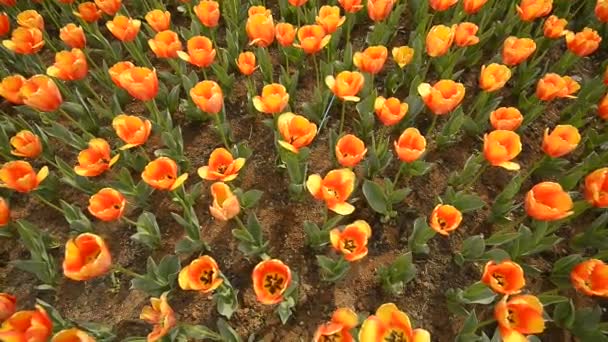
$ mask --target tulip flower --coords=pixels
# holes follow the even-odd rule
[[[95,3],[99,9],[109,16],[114,16],[120,9],[122,4],[122,0],[95,0]]]
[[[101,138],[94,138],[89,141],[87,149],[81,151],[78,156],[78,164],[74,168],[75,173],[84,177],[95,177],[100,175],[113,166],[118,160],[120,155],[118,154],[111,158],[111,148],[107,141]]]
[[[155,9],[150,11],[145,15],[145,19],[148,24],[154,31],[159,32],[171,29],[170,28],[171,20],[171,13],[168,11],[164,11],[157,9]]]
[[[477,25],[473,23],[469,22],[464,22],[457,25],[454,34],[454,42],[457,46],[461,47],[465,47],[475,45],[479,43],[479,39],[476,35],[479,29]]]
[[[214,60],[216,55],[216,51],[213,47],[212,41],[208,38],[204,36],[194,36],[187,41],[187,53],[181,50],[176,50],[176,54],[182,59],[196,66],[200,67],[205,68],[211,65]],[[179,39],[176,34],[176,39]]]
[[[521,20],[524,21],[532,21],[539,18],[543,17],[547,15],[551,12],[553,0],[522,0],[520,4],[516,6],[517,11]]]
[[[215,182],[210,188],[211,193],[213,200],[212,205],[209,207],[211,215],[218,220],[223,221],[227,221],[238,215],[240,211],[240,204],[237,196],[232,193],[229,186],[222,182]]]
[[[240,53],[238,58],[236,62],[237,66],[242,74],[246,76],[252,75],[257,67],[256,62],[256,55],[252,52],[248,51]]]
[[[335,148],[335,153],[338,163],[344,167],[354,167],[364,158],[367,151],[364,142],[355,136],[351,134],[347,134],[340,138],[337,142]]]
[[[597,2],[594,11],[596,17],[599,21],[603,23],[607,23],[608,21],[608,0],[597,0]]]
[[[290,112],[279,115],[277,122],[277,126],[279,133],[283,139],[278,141],[279,145],[292,152],[297,154],[301,148],[308,146],[316,136],[317,130],[317,126],[304,117]]]
[[[401,47],[396,47],[392,49],[392,54],[394,61],[398,64],[400,68],[402,68],[409,64],[412,60],[414,55],[414,51],[411,47],[407,46],[399,46]]]
[[[296,29],[291,24],[287,23],[277,23],[275,28],[275,32],[277,41],[281,46],[286,47],[293,45],[296,35]]]
[[[38,188],[39,184],[48,176],[49,172],[48,168],[44,166],[36,173],[32,167],[27,161],[13,161],[3,164],[0,170],[0,187],[8,188],[18,192],[25,193],[32,191]]]
[[[380,72],[384,65],[388,55],[388,51],[386,47],[382,46],[372,46],[367,48],[362,52],[356,52],[353,57],[353,63],[360,71],[368,73],[374,75]]]
[[[0,228],[3,227],[7,226],[10,221],[10,208],[8,202],[2,197],[0,197]],[[2,315],[2,299],[0,294],[0,321],[2,321],[3,320]]]
[[[426,37],[426,50],[427,54],[431,57],[439,57],[447,54],[454,41],[457,25],[453,25],[450,27],[443,25],[436,25],[431,28]]]
[[[10,32],[10,20],[8,14],[7,14],[4,12],[0,12],[0,36],[4,36]]]
[[[313,342],[321,342],[337,340],[348,341],[354,341],[350,331],[358,325],[358,317],[355,312],[348,308],[338,308],[332,315],[331,321],[330,321],[319,326],[315,332],[313,339]]]
[[[350,13],[355,13],[362,9],[364,6],[361,4],[362,0],[338,0],[339,5],[343,8],[345,12]]]
[[[354,206],[346,202],[348,198],[353,192],[355,183],[355,173],[349,169],[345,168],[330,171],[324,178],[317,174],[310,175],[306,183],[307,188],[311,194],[315,199],[324,201],[329,209],[340,215],[349,215],[355,210]]]
[[[581,140],[581,137],[576,127],[569,125],[557,125],[551,133],[549,133],[549,128],[546,128],[543,139],[542,148],[545,154],[553,158],[559,158],[573,151],[578,145]]]
[[[519,155],[522,149],[522,146],[520,138],[518,134],[509,130],[496,130],[484,135],[484,156],[490,165],[503,167],[508,170],[520,170],[520,164],[511,161]]]
[[[218,26],[220,15],[220,10],[218,1],[206,0],[202,0],[197,5],[193,7],[195,13],[197,17],[204,26],[208,28],[214,28]]]
[[[179,271],[178,281],[179,285],[182,290],[190,290],[199,291],[202,293],[210,293],[222,285],[223,281],[217,262],[210,256],[205,255],[199,257],[183,268]]]
[[[596,259],[590,259],[577,264],[572,270],[570,276],[573,287],[578,291],[589,296],[608,297],[608,277],[606,276],[608,273],[608,266],[602,260]]]
[[[521,63],[529,58],[536,49],[536,45],[535,41],[529,38],[519,38],[511,36],[504,41],[502,53],[502,59],[504,64],[508,66],[515,66]]]
[[[56,53],[55,58],[55,62],[52,66],[48,67],[46,73],[50,76],[65,81],[75,81],[84,79],[86,77],[88,70],[88,66],[87,59],[83,51],[77,48],[74,48],[70,51],[61,51]]]
[[[151,306],[145,306],[140,313],[140,318],[149,324],[153,324],[153,328],[152,332],[148,334],[147,339],[149,341],[159,341],[171,331],[176,325],[176,320],[174,312],[167,300],[167,291],[158,298],[154,297],[150,298]]]
[[[0,0],[0,5],[1,5],[9,7],[14,7],[16,5],[16,1],[18,0]]]
[[[568,50],[576,55],[580,57],[585,57],[590,55],[594,53],[599,47],[600,43],[602,39],[598,33],[594,30],[590,28],[586,27],[584,30],[575,34],[575,33],[568,31],[565,35]]]
[[[95,342],[95,339],[85,332],[76,328],[72,328],[70,329],[66,329],[62,330],[53,336],[50,342]]]
[[[178,35],[173,31],[168,30],[157,33],[154,38],[148,40],[148,44],[150,48],[157,58],[176,58],[178,55],[178,51],[181,51],[183,47]]]
[[[413,329],[408,315],[404,312],[399,310],[395,304],[391,303],[387,303],[381,305],[376,311],[375,315],[369,316],[362,324],[358,337],[359,341],[389,341],[397,339],[414,342],[431,342],[430,333],[423,329]]]
[[[475,14],[480,11],[483,6],[485,5],[488,0],[464,0],[463,3],[463,8],[465,12],[469,15],[471,15]]]
[[[216,148],[211,154],[207,165],[199,168],[198,173],[201,178],[206,180],[228,182],[237,179],[238,173],[245,163],[245,158],[240,158],[234,159],[230,151],[224,148]]]
[[[19,311],[10,316],[0,327],[0,341],[12,342],[13,341],[18,342],[22,341],[33,342],[41,342],[48,341],[52,334],[53,328],[53,324],[49,316],[42,306],[36,305],[36,310]]]
[[[504,296],[502,300],[497,303],[495,307],[494,316],[498,323],[498,327],[503,341],[527,341],[525,335],[542,333],[545,327],[545,323],[543,317],[543,306],[539,299],[532,295],[519,295],[511,297]]]
[[[271,16],[272,14],[271,10],[261,5],[257,5],[259,6],[251,6],[248,10],[248,15],[249,17],[253,16],[257,14],[262,14],[266,16]]]
[[[10,139],[10,143],[13,148],[11,154],[19,157],[30,158],[36,158],[42,151],[42,145],[38,136],[28,130],[22,130]]]
[[[397,98],[393,97],[386,99],[382,96],[378,96],[375,101],[374,107],[376,115],[381,122],[386,126],[391,126],[397,124],[404,118],[408,111],[409,107],[406,102],[401,103]]]
[[[23,99],[23,103],[39,111],[46,112],[56,111],[61,105],[63,101],[61,94],[57,86],[53,80],[45,75],[35,75],[24,82],[20,89],[20,95]]]
[[[205,80],[198,83],[190,91],[190,95],[194,103],[204,112],[210,114],[218,114],[222,110],[224,103],[223,93],[220,86],[214,81]]]
[[[100,236],[90,233],[83,233],[74,238],[68,240],[65,249],[65,257],[63,263],[63,271],[65,276],[70,279],[78,281],[85,281],[106,274],[110,269],[112,262],[110,253],[104,241]]]
[[[455,82],[451,80],[440,80],[432,86],[427,83],[421,83],[418,87],[418,92],[426,105],[435,115],[444,115],[455,109],[463,100],[465,93],[465,89],[463,84]]]
[[[318,15],[316,18],[316,24],[321,25],[327,34],[332,34],[344,23],[346,19],[344,16],[340,16],[340,8],[337,6],[330,6],[326,5],[320,7]]]
[[[27,28],[36,28],[44,32],[44,20],[42,16],[35,10],[26,10],[19,13],[16,17],[17,24],[22,27]]]
[[[17,54],[34,54],[41,50],[45,43],[43,37],[42,31],[37,28],[32,28],[18,27],[12,31],[10,40],[3,40],[3,46]]]
[[[487,66],[483,65],[481,71],[479,79],[479,85],[481,89],[487,92],[494,92],[503,88],[510,79],[512,74],[510,69],[507,66],[495,63],[493,63]]]
[[[572,94],[576,93],[580,88],[580,84],[568,76],[563,77],[553,73],[548,73],[537,83],[536,96],[543,101],[550,101],[559,98],[576,98]]]
[[[569,22],[565,19],[561,19],[554,15],[552,15],[546,19],[543,26],[543,30],[544,36],[550,39],[556,39],[566,34],[566,27]]]
[[[118,78],[120,86],[128,92],[133,97],[141,101],[149,101],[154,99],[158,93],[159,85],[156,70],[143,67],[132,67],[121,72]]]
[[[608,167],[604,167],[596,170],[586,176],[584,184],[584,192],[585,198],[589,203],[595,207],[600,208],[608,208]]]
[[[256,265],[252,272],[253,288],[259,303],[266,305],[271,305],[279,303],[283,300],[283,294],[291,284],[292,276],[289,267],[281,261],[277,259],[271,259],[262,261]]]
[[[15,313],[16,309],[16,301],[17,303],[16,297],[10,294],[6,293],[0,293],[0,323],[6,320]]]
[[[368,15],[371,20],[375,22],[379,22],[385,20],[389,15],[394,5],[395,1],[393,0],[367,0],[367,7]]]
[[[486,263],[481,280],[481,282],[485,284],[493,290],[494,292],[505,295],[511,295],[519,293],[525,284],[524,272],[520,265],[512,261],[507,260],[497,263],[491,260]]]
[[[111,33],[118,39],[123,42],[129,42],[134,41],[140,29],[141,21],[136,19],[132,19],[128,17],[121,15],[117,15],[110,21],[106,22],[106,26]]]
[[[18,74],[14,74],[16,75],[6,76],[0,83],[0,95],[10,103],[19,105],[23,103],[23,99],[20,91],[22,86],[26,81],[24,77]]]
[[[117,135],[125,144],[119,149],[124,150],[143,145],[148,139],[151,132],[152,126],[151,122],[146,119],[142,119],[136,116],[121,114],[113,118],[112,125]]]
[[[115,64],[107,70],[113,82],[117,87],[122,88],[123,88],[121,84],[120,83],[120,75],[125,71],[134,68],[135,66],[132,62],[128,61],[122,61]]]
[[[525,210],[528,216],[540,221],[553,221],[562,219],[573,214],[573,203],[569,194],[563,190],[560,184],[552,182],[541,182],[543,183],[536,184],[526,195],[524,203],[525,203]]]
[[[297,35],[299,42],[292,44],[296,47],[300,48],[307,54],[316,54],[328,44],[331,38],[331,36],[325,32],[322,26],[318,25],[306,25],[299,28]]]
[[[97,6],[94,2],[83,2],[78,5],[78,12],[74,12],[74,15],[80,18],[89,23],[95,22],[101,18],[102,12]]]
[[[515,131],[520,127],[523,122],[523,116],[518,108],[512,107],[501,107],[490,113],[490,122],[492,126],[495,130],[504,130]]]
[[[409,163],[416,161],[425,152],[426,146],[426,139],[420,133],[416,128],[412,127],[405,129],[398,139],[394,144],[395,150],[399,158],[402,162]]]
[[[335,228],[330,231],[330,242],[335,250],[343,254],[345,260],[352,262],[360,260],[365,257],[368,253],[367,243],[372,233],[371,228],[367,222],[363,220],[358,220],[348,225],[342,230]]]
[[[70,23],[60,29],[60,38],[68,47],[72,48],[83,49],[86,45],[86,38],[82,27],[74,24]]]
[[[457,229],[462,221],[462,213],[458,209],[451,205],[442,204],[438,204],[433,210],[430,216],[429,223],[430,227],[438,233],[447,236],[453,231]]]
[[[436,11],[441,12],[448,10],[458,2],[458,0],[429,0],[429,4],[432,9]]]
[[[364,83],[364,77],[360,72],[342,71],[335,78],[330,75],[325,78],[325,83],[335,96],[344,101],[358,102],[360,99],[357,95],[362,88]]]
[[[600,101],[600,103],[598,105],[598,114],[600,118],[604,120],[608,120],[608,92]],[[1,92],[1,88],[0,90]]]
[[[178,176],[178,167],[175,161],[167,157],[159,157],[153,161],[149,162],[144,169],[141,175],[143,181],[153,188],[161,190],[168,190],[172,191],[176,189],[186,181],[188,177],[187,173]]]
[[[262,13],[258,12],[254,14],[250,14],[246,23],[246,32],[250,41],[249,45],[256,45],[260,47],[268,47],[274,40],[275,32],[273,18],[269,11]]]
[[[277,114],[282,112],[288,104],[289,100],[289,95],[287,92],[285,87],[281,84],[273,83],[264,86],[263,90],[261,95],[253,97],[252,102],[253,100],[254,107],[260,112],[268,114]]]
[[[94,216],[100,220],[108,222],[119,220],[122,216],[126,205],[126,199],[121,193],[114,189],[110,188],[103,188],[89,198],[89,202],[88,211]]]

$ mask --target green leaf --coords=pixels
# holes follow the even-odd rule
[[[381,186],[374,182],[365,179],[363,186],[363,193],[368,203],[373,210],[379,213],[384,214],[388,214],[388,201],[385,195],[384,190]]]
[[[408,247],[413,253],[418,254],[429,254],[429,248],[427,243],[432,237],[436,235],[436,232],[429,227],[427,223],[426,218],[422,217],[416,219],[413,225],[413,230],[411,234],[408,239]]]
[[[486,305],[492,303],[497,295],[493,291],[484,284],[480,282],[478,282],[465,289],[463,293],[463,298],[467,304],[482,304]]]
[[[260,199],[263,194],[263,191],[257,190],[253,189],[255,190],[250,190],[246,192],[239,198],[241,206],[245,209],[248,209],[254,207]]]
[[[505,244],[514,240],[516,239],[521,235],[517,232],[501,231],[495,233],[487,239],[485,240],[485,244],[489,246],[499,246]]]
[[[220,334],[223,339],[222,340],[226,342],[242,342],[241,338],[238,334],[224,319],[220,318],[217,322],[217,326]]]
[[[570,298],[564,296],[548,294],[542,294],[538,295],[538,298],[544,306],[546,306],[559,303],[568,302]]]
[[[571,329],[574,324],[576,318],[574,305],[571,299],[567,302],[563,302],[556,305],[553,311],[553,319],[556,324],[562,328]]]

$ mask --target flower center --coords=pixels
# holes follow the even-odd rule
[[[212,270],[206,270],[204,271],[203,271],[200,277],[200,280],[206,285],[212,284],[211,283],[213,279],[214,271]]]
[[[351,240],[349,239],[344,241],[344,246],[343,248],[347,250],[351,253],[352,253],[356,250],[357,246],[354,240]]]
[[[500,287],[504,286],[506,281],[504,276],[502,274],[494,273],[492,276],[498,284]]]
[[[275,293],[279,291],[283,288],[284,278],[282,277],[278,274],[274,273],[275,274],[270,274],[266,275],[265,280],[263,287],[268,289],[269,292],[274,295]]]
[[[319,342],[338,342],[342,341],[342,336],[340,332],[336,333],[331,335],[321,336],[319,340]]]
[[[402,331],[394,330],[390,330],[388,334],[384,337],[384,341],[389,342],[407,342],[406,336],[405,335]]]

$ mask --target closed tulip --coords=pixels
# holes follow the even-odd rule
[[[364,77],[360,72],[342,71],[335,77],[330,75],[325,78],[325,83],[335,96],[344,101],[358,102],[361,99],[357,96],[364,84]]]
[[[132,62],[128,61],[120,61],[122,62],[118,62],[108,69],[108,72],[114,84],[118,87],[123,88],[120,82],[120,75],[125,71],[134,68],[135,66]]]
[[[345,12],[350,13],[355,13],[362,9],[364,7],[362,3],[362,0],[338,0],[339,5],[343,8]]]
[[[273,83],[264,86],[263,90],[261,95],[253,97],[253,103],[255,108],[260,112],[268,114],[277,114],[282,112],[287,105],[289,101],[289,95],[287,92],[285,87],[281,84]]]
[[[269,13],[256,13],[252,15],[250,14],[246,22],[246,32],[249,38],[250,45],[256,45],[260,47],[266,47],[270,45],[274,41],[275,35],[274,23],[272,15],[268,12]]]
[[[394,5],[395,1],[393,0],[367,0],[367,7],[368,15],[371,20],[375,22],[379,22],[385,20],[390,14]]]
[[[32,28],[18,27],[12,31],[10,40],[3,40],[3,46],[17,54],[34,54],[41,50],[45,43],[43,37],[42,31],[36,28]]]
[[[151,70],[144,67],[134,67],[125,70],[120,73],[119,80],[121,87],[127,91],[132,97],[142,101],[149,101],[154,99],[158,93],[159,85],[155,68]]]
[[[179,285],[182,290],[187,290],[198,291],[202,293],[211,293],[220,286],[223,282],[218,264],[213,258],[207,255],[203,255],[194,260],[188,265],[181,269],[179,273],[178,280]]]
[[[120,192],[112,188],[103,188],[89,198],[89,203],[88,210],[93,216],[102,221],[109,222],[119,220],[123,215],[126,204],[126,199]]]
[[[552,15],[546,19],[543,26],[543,30],[544,36],[550,39],[556,39],[566,34],[566,27],[568,23],[566,19],[561,19],[554,15]]]
[[[461,47],[465,47],[475,45],[479,43],[479,37],[476,36],[479,28],[476,24],[468,22],[464,22],[457,25],[454,34],[454,42],[457,46]]]
[[[320,7],[318,15],[316,18],[316,23],[322,26],[327,34],[332,34],[344,23],[346,19],[344,16],[340,16],[340,8],[337,6],[329,6],[325,5]]]
[[[358,220],[348,225],[342,230],[335,228],[330,231],[330,241],[334,250],[343,254],[345,260],[352,262],[360,260],[368,254],[368,250],[367,246],[369,237],[371,238],[372,231],[370,226],[365,220]]]
[[[210,114],[218,114],[222,110],[224,103],[223,93],[220,86],[214,81],[205,80],[198,83],[190,91],[190,95],[194,103],[204,112]]]
[[[149,324],[153,324],[153,330],[147,336],[147,341],[160,341],[165,336],[169,334],[170,332],[177,324],[174,311],[169,304],[167,298],[168,292],[163,292],[159,298],[154,297],[150,298],[151,306],[145,306],[142,310],[139,318]]]
[[[502,57],[503,63],[509,66],[515,66],[521,63],[529,58],[536,49],[536,44],[533,39],[527,38],[519,38],[511,36],[504,41],[502,53]]]
[[[451,205],[443,204],[438,204],[433,210],[430,216],[429,221],[429,226],[438,233],[447,236],[454,231],[459,227],[462,220],[462,213],[458,209]]]
[[[54,81],[50,78],[44,75],[35,75],[24,82],[20,89],[20,96],[22,97],[24,104],[43,112],[52,112],[59,109],[63,101],[60,91]]]
[[[60,331],[54,335],[50,342],[95,342],[95,339],[85,332],[76,328],[72,328],[70,329],[65,329]]]
[[[87,59],[83,51],[77,48],[74,48],[70,51],[61,51],[56,53],[55,58],[55,63],[51,66],[47,68],[47,75],[57,78],[64,81],[75,81],[84,79],[88,72],[88,66]]]
[[[208,165],[203,166],[198,169],[198,174],[201,178],[206,180],[228,182],[237,178],[239,172],[245,164],[246,160],[245,158],[234,158],[230,152],[224,148],[216,148],[211,154],[209,158]]]
[[[592,54],[598,49],[602,39],[596,31],[590,28],[586,28],[582,31],[577,33],[567,32],[565,36],[568,50],[573,53],[580,57],[584,57],[588,56]]]
[[[608,92],[600,101],[600,103],[598,105],[598,114],[600,118],[604,120],[608,120]]]
[[[391,126],[397,124],[404,118],[407,113],[409,107],[407,103],[399,101],[400,100],[394,97],[386,99],[380,96],[375,99],[374,107],[376,115],[381,122],[386,126]]]
[[[510,79],[512,74],[510,69],[507,66],[495,63],[493,63],[487,66],[482,66],[482,67],[479,79],[479,85],[481,89],[487,92],[494,92],[502,89],[505,85]]]
[[[218,1],[206,0],[202,0],[197,5],[193,7],[195,13],[197,17],[204,26],[208,28],[212,28],[217,27],[220,17],[220,10]]]
[[[376,310],[375,315],[368,316],[362,324],[358,337],[358,341],[390,341],[395,338],[402,338],[406,341],[417,342],[431,342],[430,333],[423,329],[413,329],[411,323],[409,316],[398,308],[394,303],[387,303],[382,305]]]
[[[432,9],[436,11],[441,12],[448,10],[458,2],[458,0],[429,0],[429,5]]]
[[[178,167],[176,162],[167,157],[160,157],[148,163],[141,175],[142,180],[151,187],[160,190],[167,190],[172,191],[178,188],[189,178],[187,173],[178,176]]]
[[[553,73],[548,73],[537,83],[536,96],[543,101],[551,101],[557,98],[575,98],[574,94],[580,89],[580,85],[571,78],[567,76],[563,77]]]
[[[339,308],[333,313],[330,321],[319,326],[315,332],[313,339],[313,342],[320,342],[336,340],[349,341],[354,341],[350,331],[358,325],[358,317],[355,312],[348,308]]]
[[[23,98],[21,94],[21,88],[26,81],[24,77],[18,74],[7,76],[0,81],[0,96],[1,96],[10,103],[18,105],[23,104]]]
[[[10,20],[8,14],[4,12],[0,12],[0,36],[4,36],[7,35],[10,31]]]
[[[240,53],[238,58],[236,62],[237,66],[242,74],[246,76],[252,75],[257,67],[256,62],[256,55],[252,52],[248,51]]]
[[[112,263],[112,258],[104,240],[100,236],[90,233],[83,233],[71,239],[66,243],[65,252],[65,257],[63,263],[63,271],[65,276],[70,279],[77,281],[84,281],[104,275],[110,270]]]
[[[545,324],[543,316],[543,305],[538,298],[532,295],[518,295],[510,297],[505,296],[495,305],[494,316],[498,324],[498,328],[503,341],[526,341],[527,339],[525,335],[542,333],[545,328]]]
[[[597,0],[597,2],[594,11],[596,17],[599,21],[603,23],[607,23],[608,21],[608,0]]]
[[[281,261],[277,259],[271,259],[262,261],[255,266],[252,273],[253,288],[259,303],[266,305],[271,305],[279,303],[283,300],[283,294],[291,284],[292,277],[290,268]]]
[[[545,154],[553,158],[558,158],[570,153],[576,148],[581,140],[581,136],[577,128],[571,125],[557,125],[549,134],[549,127],[545,131],[542,146],[542,148]]]
[[[204,68],[208,67],[214,62],[216,55],[216,51],[213,47],[212,41],[208,38],[204,36],[194,36],[187,41],[187,53],[179,50],[175,53],[182,59],[196,66]]]
[[[344,167],[354,167],[366,156],[367,150],[363,141],[355,136],[351,134],[347,134],[339,139],[336,144],[335,149],[335,155],[338,163]]]
[[[277,128],[283,140],[279,140],[278,143],[284,148],[294,153],[298,153],[300,149],[309,145],[315,137],[317,132],[317,126],[305,117],[289,112],[280,115],[277,121]]]
[[[10,208],[8,202],[2,197],[0,197],[0,228],[5,227],[9,224],[10,220]],[[3,299],[1,293],[0,295],[0,321],[1,321],[7,318],[5,316],[3,319],[3,313],[6,313],[6,303],[3,303]]]
[[[101,138],[94,138],[89,141],[87,149],[81,151],[78,156],[78,164],[74,168],[75,173],[84,177],[95,177],[100,175],[109,169],[118,160],[120,155],[118,154],[111,158],[111,149],[107,141]]]
[[[521,20],[524,21],[532,21],[539,18],[543,17],[547,15],[551,12],[553,0],[522,0],[520,4],[516,6],[517,11]]]
[[[519,170],[520,166],[519,164],[511,161],[519,155],[522,149],[522,146],[520,138],[518,134],[512,131],[506,130],[496,130],[484,135],[484,156],[490,165],[502,167],[508,170]]]
[[[322,26],[318,25],[306,25],[299,28],[297,35],[299,43],[294,43],[294,46],[301,48],[306,54],[316,54],[328,44],[331,38],[331,36],[326,33]]]
[[[210,190],[213,200],[212,204],[209,208],[211,215],[216,219],[220,221],[227,221],[238,215],[240,211],[240,204],[237,196],[233,194],[229,186],[222,182],[217,182],[211,185]]]
[[[287,23],[277,23],[275,28],[275,32],[277,41],[281,46],[286,47],[293,45],[296,35],[296,29],[291,24]]]
[[[39,137],[35,134],[28,130],[22,130],[10,139],[10,145],[14,148],[11,150],[11,154],[19,157],[28,158],[35,158],[41,154],[42,150],[42,145]]]
[[[595,207],[600,208],[608,208],[608,167],[604,167],[596,170],[586,176],[584,183],[584,192],[585,198],[589,203]]]
[[[584,294],[589,296],[608,297],[608,266],[602,260],[596,259],[589,259],[578,264],[573,268],[570,275],[571,283],[576,290]]]
[[[518,108],[512,107],[501,107],[490,113],[490,122],[492,126],[495,130],[504,130],[515,131],[520,127],[523,122],[523,116]]]
[[[86,45],[86,38],[83,30],[81,26],[78,26],[72,23],[70,23],[60,29],[60,38],[68,47],[73,48],[83,49]]]
[[[168,30],[157,33],[153,39],[148,40],[148,44],[153,53],[159,58],[176,58],[178,55],[178,51],[182,51],[182,44],[180,40],[178,35],[173,31]]]
[[[134,41],[140,31],[141,21],[136,19],[132,19],[128,17],[121,15],[117,15],[110,21],[106,22],[106,26],[110,32],[114,35],[114,37],[123,42],[129,42]]]
[[[6,320],[15,313],[16,309],[16,301],[17,303],[16,297],[10,294],[6,293],[0,293],[0,323]]]
[[[463,8],[466,13],[470,15],[471,15],[475,14],[481,10],[483,6],[487,3],[488,0],[464,0],[463,3]]]
[[[397,141],[394,142],[394,147],[399,159],[403,162],[410,163],[416,161],[425,152],[426,146],[426,139],[420,133],[417,128],[409,127],[401,134]]]
[[[42,16],[35,10],[26,10],[19,13],[16,17],[17,24],[22,27],[27,28],[36,28],[44,32],[44,20]]]
[[[3,164],[0,170],[0,186],[8,188],[18,192],[25,193],[29,192],[38,188],[39,184],[48,176],[49,172],[48,168],[44,166],[36,173],[32,167],[27,161],[13,161]]]
[[[118,136],[125,144],[119,149],[124,150],[143,145],[149,138],[152,128],[150,120],[140,118],[132,115],[120,114],[113,119],[112,126]]]
[[[349,169],[345,168],[330,171],[324,178],[317,174],[313,174],[308,177],[306,184],[307,188],[315,199],[324,201],[329,209],[340,215],[349,215],[355,210],[354,206],[347,202],[348,199],[354,190],[355,180],[355,173]]]
[[[455,37],[455,33],[457,25],[453,25],[450,27],[443,25],[436,25],[431,28],[426,37],[426,51],[429,56],[434,57],[439,57],[445,55],[449,50],[453,43]]]
[[[573,214],[573,203],[569,194],[563,190],[560,184],[552,182],[541,182],[543,183],[536,184],[526,195],[524,203],[527,215],[539,221],[553,221],[562,219]]]
[[[44,342],[49,340],[52,334],[53,328],[53,324],[49,316],[42,306],[36,305],[36,310],[26,310],[16,312],[5,321],[4,321],[0,327],[0,340],[8,342],[19,342],[23,341],[30,342]]]
[[[455,82],[451,80],[440,80],[432,86],[427,83],[421,83],[418,88],[418,92],[426,105],[435,115],[444,115],[455,109],[463,101],[465,94],[465,89],[463,84]]]
[[[400,68],[402,68],[409,64],[412,60],[414,56],[414,51],[411,47],[407,46],[399,46],[401,47],[396,47],[392,49],[392,54],[394,61],[398,64]]]
[[[154,31],[159,32],[165,31],[170,29],[171,19],[171,13],[168,11],[164,11],[157,9],[155,9],[150,11],[145,15],[145,19],[148,24]]]
[[[78,12],[74,12],[74,15],[80,18],[89,23],[97,22],[102,16],[102,12],[97,6],[94,2],[83,2],[78,5]]]
[[[519,293],[526,283],[524,276],[524,272],[520,265],[512,261],[507,260],[497,263],[491,259],[485,264],[481,281],[493,290],[494,292],[505,295],[511,295]]]
[[[302,6],[309,0],[288,0],[288,3],[293,6],[298,7]]]
[[[122,5],[122,0],[95,0],[95,3],[99,9],[109,16],[114,16],[120,9]]]
[[[386,47],[382,46],[372,46],[367,48],[362,52],[356,52],[353,57],[353,63],[360,71],[365,72],[371,74],[375,74],[379,73],[382,69],[386,61],[388,55],[388,51]]]

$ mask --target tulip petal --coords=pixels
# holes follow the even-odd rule
[[[309,191],[315,198],[323,198],[319,196],[322,194],[321,193],[321,186],[322,178],[317,174],[313,174],[308,177],[308,178],[306,182],[306,186]]]
[[[39,171],[36,178],[37,178],[38,183],[41,183],[49,174],[49,170],[47,166],[43,166]]]
[[[510,171],[515,171],[520,170],[520,166],[518,163],[512,162],[504,162],[498,165],[498,166],[502,167]]]
[[[183,173],[185,174],[180,175],[173,184],[170,188],[171,192],[172,191],[176,189],[182,185],[188,178],[188,174],[187,173]]]
[[[350,215],[355,209],[355,207],[349,203],[343,202],[345,203],[338,203],[328,206],[329,209],[340,215],[347,216],[345,215]]]

